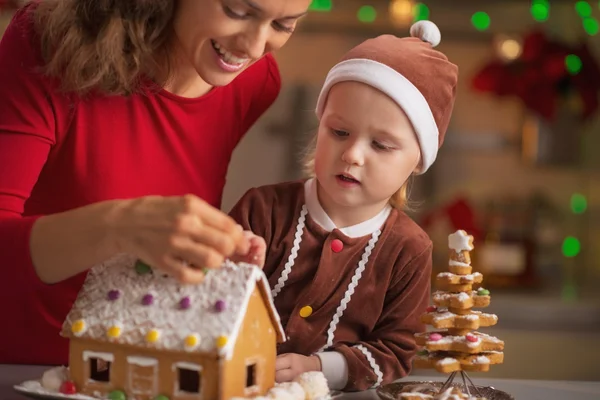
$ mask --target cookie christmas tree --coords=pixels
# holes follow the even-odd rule
[[[461,229],[448,236],[449,252],[448,272],[442,272],[437,275],[435,285],[437,290],[433,294],[433,303],[421,317],[422,322],[433,327],[432,331],[415,334],[417,344],[424,348],[418,353],[414,364],[416,368],[435,368],[438,372],[451,374],[443,388],[451,383],[457,372],[461,373],[466,386],[466,371],[488,371],[491,364],[499,364],[503,362],[504,342],[494,337],[478,331],[479,329],[495,325],[498,319],[496,315],[473,310],[473,308],[484,308],[490,304],[490,292],[482,287],[474,291],[472,286],[481,284],[484,276],[478,272],[472,273],[470,252],[474,249],[472,236]]]

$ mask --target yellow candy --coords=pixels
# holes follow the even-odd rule
[[[118,326],[112,326],[108,329],[107,334],[108,336],[112,338],[116,338],[120,336],[121,332],[121,328]]]
[[[227,343],[227,337],[225,336],[218,336],[216,340],[216,345],[219,349],[220,348],[224,347]]]
[[[312,314],[313,310],[311,306],[305,306],[303,307],[302,307],[299,313],[302,318],[306,318],[308,317]]]
[[[150,343],[153,343],[159,340],[160,334],[157,330],[153,329],[154,330],[150,330],[146,335],[146,341]]]
[[[197,335],[190,335],[185,338],[184,343],[186,348],[193,348],[197,346],[199,341]]]
[[[71,327],[72,332],[76,334],[81,333],[84,331],[85,327],[85,321],[84,321],[80,319],[74,322]]]

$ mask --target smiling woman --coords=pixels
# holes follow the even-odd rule
[[[0,311],[12,329],[0,332],[0,363],[66,364],[68,343],[57,334],[83,283],[87,269],[120,253],[131,253],[149,266],[189,284],[204,279],[203,267],[218,268],[225,258],[247,253],[250,243],[234,220],[219,210],[228,164],[237,143],[271,105],[280,91],[280,75],[272,52],[285,45],[311,0],[44,0],[30,3],[16,12],[0,42],[0,259],[1,293],[12,300],[0,302]]]

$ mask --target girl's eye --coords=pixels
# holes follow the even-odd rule
[[[348,133],[342,130],[331,129],[335,136],[343,137],[348,136]]]
[[[376,141],[373,141],[373,145],[377,150],[381,150],[386,151],[393,149],[392,148],[381,143]]]
[[[242,12],[241,12],[234,10],[228,6],[224,5],[223,4],[223,9],[226,15],[231,18],[234,19],[244,19],[248,17],[248,15]]]

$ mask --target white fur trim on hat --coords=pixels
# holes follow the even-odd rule
[[[357,81],[372,86],[392,98],[404,111],[410,120],[416,133],[420,145],[422,160],[422,169],[417,173],[422,174],[432,165],[437,156],[439,131],[432,112],[426,99],[412,82],[392,68],[384,64],[368,59],[349,59],[338,64],[330,71],[322,88],[317,102],[316,113],[318,118],[321,118],[329,91],[333,85],[346,81]]]

